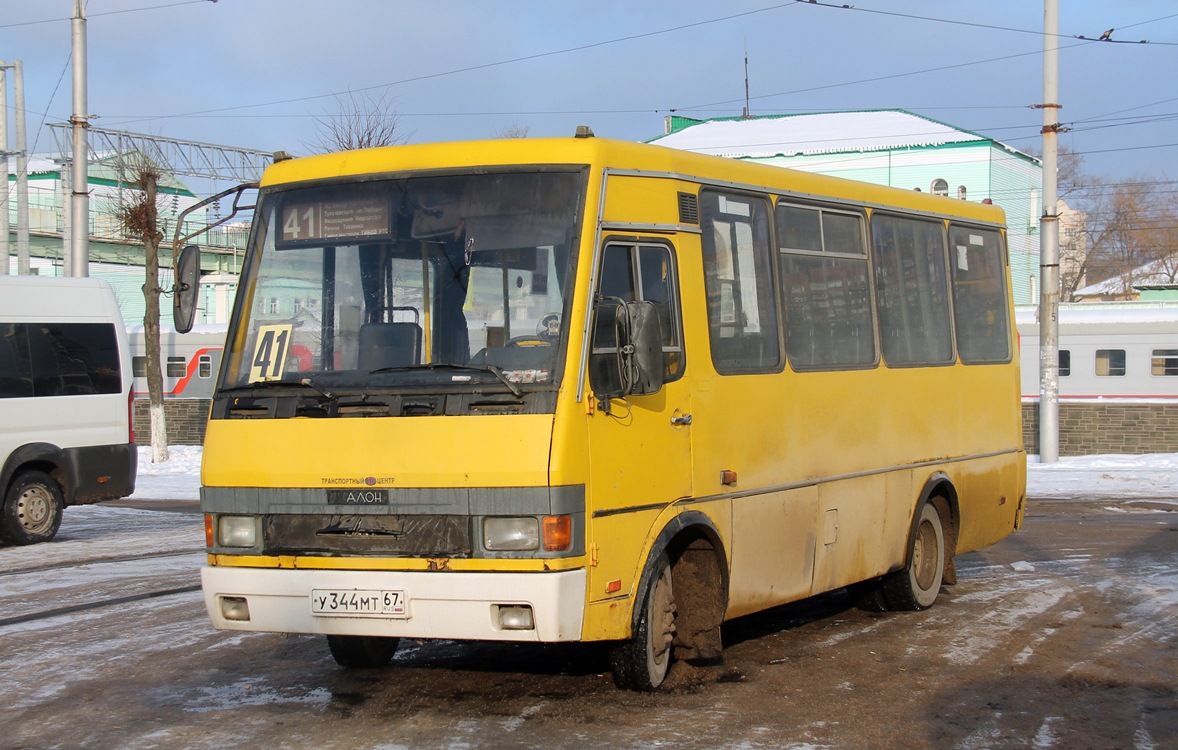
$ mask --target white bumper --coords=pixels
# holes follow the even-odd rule
[[[586,598],[586,575],[584,570],[538,573],[364,571],[268,569],[221,567],[202,567],[202,582],[207,610],[216,629],[420,638],[555,642],[580,640]],[[381,616],[325,616],[312,614],[311,593],[313,589],[388,591],[403,591],[408,601],[405,618]],[[533,630],[501,629],[497,616],[498,606],[510,606],[529,605],[533,612]],[[223,617],[220,597],[243,597],[248,604],[249,621],[228,620]]]

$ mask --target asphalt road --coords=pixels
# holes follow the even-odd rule
[[[335,666],[321,637],[218,633],[208,625],[197,588],[202,534],[198,515],[102,507],[64,527],[55,548],[0,548],[0,748],[544,748],[599,747],[864,748],[1133,748],[1143,750],[1178,747],[1178,515],[1145,503],[1033,502],[1024,530],[992,548],[958,557],[960,584],[945,588],[935,608],[925,613],[875,614],[851,609],[837,593],[730,622],[725,628],[725,662],[705,669],[677,664],[665,692],[647,695],[617,691],[597,647],[407,642],[387,670],[344,671]]]

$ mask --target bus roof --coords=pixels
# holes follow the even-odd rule
[[[654,145],[591,137],[487,140],[394,146],[297,158],[275,163],[267,169],[261,183],[265,187],[328,179],[458,168],[499,167],[526,164],[549,165],[586,165],[676,175],[684,178],[725,182],[806,196],[831,197],[873,205],[881,205],[996,224],[1005,224],[1004,213],[999,207],[841,178],[695,153]]]

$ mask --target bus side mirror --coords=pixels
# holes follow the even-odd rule
[[[598,301],[593,325],[589,375],[594,394],[606,405],[611,398],[656,393],[663,385],[663,365],[660,322],[655,304],[649,301],[623,302],[615,297]]]
[[[199,288],[200,252],[197,246],[189,245],[182,250],[176,262],[174,288],[173,319],[175,329],[179,333],[186,333],[191,330],[195,314]]]

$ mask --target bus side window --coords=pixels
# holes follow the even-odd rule
[[[706,190],[701,193],[701,212],[702,244],[712,357],[718,372],[727,373],[776,371],[781,361],[769,231],[769,212],[766,199],[745,195],[732,195]]]

